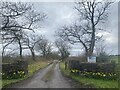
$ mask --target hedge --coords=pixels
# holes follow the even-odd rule
[[[77,60],[69,60],[68,64],[68,68],[70,71],[72,73],[76,75],[83,76],[81,77],[95,78],[100,79],[101,78],[102,79],[117,80],[117,74],[115,69],[116,67],[115,63],[83,63]]]
[[[102,72],[107,73],[105,72],[111,73],[115,73],[115,69],[116,65],[113,63],[85,63],[75,60],[70,60],[68,64],[68,68],[72,70],[77,70],[91,72]]]
[[[11,79],[20,78],[27,74],[28,72],[28,65],[27,61],[17,61],[16,63],[8,64],[2,64],[2,79]]]

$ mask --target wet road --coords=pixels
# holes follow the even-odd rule
[[[72,86],[70,84],[69,80],[67,79],[61,74],[59,66],[59,62],[57,62],[54,67],[53,70],[52,76],[50,81],[47,81],[47,82],[42,79],[46,73],[50,70],[53,65],[54,64],[52,64],[45,68],[41,70],[30,78],[26,80],[20,82],[10,86],[7,88],[72,88]]]

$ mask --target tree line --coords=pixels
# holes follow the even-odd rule
[[[101,32],[107,32],[107,31],[99,25],[103,24],[104,26],[104,24],[107,19],[109,14],[108,15],[108,11],[110,7],[113,2],[109,1],[105,1],[91,0],[80,0],[82,1],[75,2],[75,6],[74,8],[76,12],[76,14],[78,14],[79,19],[78,17],[77,21],[73,22],[73,24],[69,25],[65,25],[59,29],[58,33],[57,33],[59,37],[63,39],[64,41],[68,41],[69,43],[73,44],[73,45],[77,43],[80,44],[80,48],[82,46],[84,48],[85,56],[87,57],[91,57],[93,54],[96,48],[98,48],[96,44],[102,40],[103,42],[103,35],[98,35],[100,31]],[[97,51],[103,54],[106,52],[104,51],[105,52],[102,51]],[[86,59],[87,61],[87,58]]]
[[[2,41],[1,43],[3,48],[2,49],[2,59],[4,59],[5,53],[6,48],[10,45],[18,45],[19,49],[19,55],[20,59],[23,59],[23,50],[25,49],[29,49],[31,53],[33,61],[34,59],[35,61],[35,51],[36,51],[43,55],[42,56],[46,57],[53,54],[53,53],[59,56],[60,54],[62,60],[68,57],[70,54],[71,45],[70,44],[80,43],[80,45],[84,47],[85,54],[88,58],[88,56],[92,56],[95,49],[96,43],[97,42],[100,40],[101,40],[102,36],[98,36],[98,32],[100,31],[104,31],[104,29],[98,26],[100,25],[100,24],[105,22],[108,16],[108,12],[110,5],[111,7],[112,2],[104,1],[106,2],[100,2],[96,0],[88,1],[90,0],[84,0],[76,2],[75,1],[75,6],[74,8],[79,16],[78,20],[73,24],[68,26],[64,25],[63,27],[59,28],[57,33],[56,34],[58,38],[54,41],[54,45],[58,48],[58,52],[56,53],[52,51],[53,47],[52,49],[53,46],[45,36],[35,34],[36,30],[40,28],[40,23],[44,22],[47,17],[47,16],[44,12],[40,11],[37,11],[34,7],[34,5],[30,3],[16,2],[0,2],[0,30]],[[34,32],[31,34],[27,33],[29,32]]]

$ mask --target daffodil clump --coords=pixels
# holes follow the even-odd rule
[[[116,80],[117,78],[117,74],[115,73],[101,72],[90,72],[77,70],[70,70],[70,72],[75,74],[78,75],[82,76],[83,77],[95,78],[100,79],[100,78],[103,79]]]
[[[8,74],[4,73],[1,73],[2,77],[2,79],[9,79],[7,80],[11,79],[15,79],[22,78],[26,76],[24,71],[20,70],[22,71],[15,71]]]

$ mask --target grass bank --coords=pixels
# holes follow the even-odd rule
[[[2,87],[5,87],[11,84],[18,82],[22,80],[24,80],[30,77],[39,70],[46,67],[48,65],[53,61],[43,60],[45,61],[41,60],[38,60],[40,61],[35,61],[31,63],[29,63],[28,68],[28,75],[23,78],[18,79],[6,80],[2,80]]]
[[[70,74],[69,70],[65,70],[64,68],[64,64],[62,61],[60,64],[60,68],[62,72],[65,76],[68,76],[77,81],[81,84],[83,84],[85,86],[91,86],[95,88],[118,88],[118,82],[114,80],[107,80],[97,79],[91,78],[81,77],[77,75],[71,74]]]

